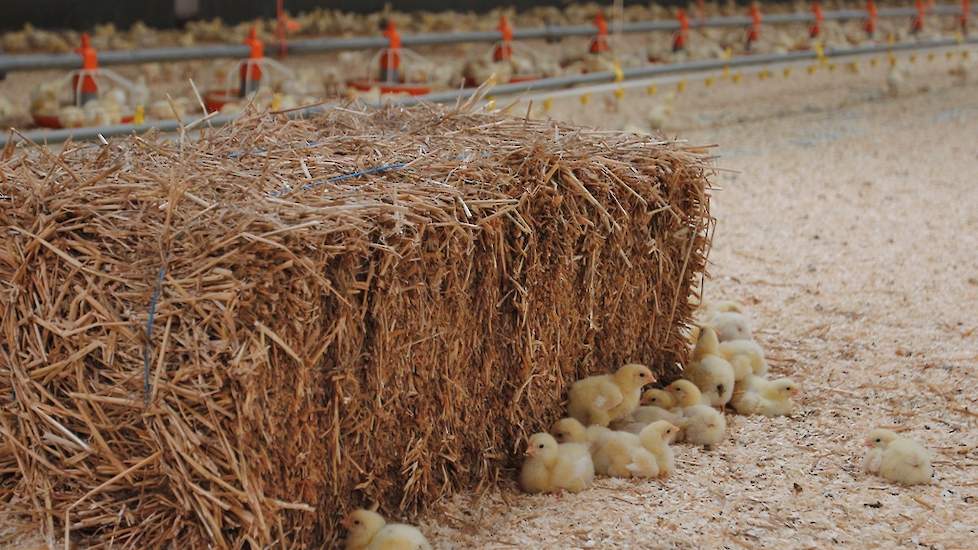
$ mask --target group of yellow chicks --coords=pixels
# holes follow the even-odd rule
[[[722,412],[728,406],[742,415],[782,416],[792,414],[801,387],[791,378],[767,379],[768,368],[763,349],[754,341],[749,319],[741,305],[733,301],[702,305],[690,337],[693,348],[691,360],[683,376],[662,389],[642,389],[656,379],[646,366],[628,363],[614,373],[588,377],[574,383],[569,391],[568,416],[555,422],[549,432],[531,435],[520,475],[521,488],[530,493],[585,490],[596,475],[649,478],[666,477],[675,471],[675,459],[670,443],[679,442],[710,448],[725,438],[726,422]],[[894,482],[907,484],[928,483],[932,474],[929,455],[919,444],[887,430],[873,430],[865,441],[870,448],[863,469]]]
[[[660,389],[642,389],[656,380],[650,369],[642,364],[627,364],[613,373],[588,377],[573,383],[568,394],[568,416],[555,422],[548,433],[536,433],[529,438],[518,482],[527,493],[578,492],[590,487],[596,475],[627,478],[666,478],[677,469],[671,443],[680,442],[710,448],[722,442],[727,429],[723,411],[728,406],[742,415],[782,416],[792,414],[800,386],[790,378],[767,379],[768,368],[763,349],[754,341],[750,321],[742,305],[730,301],[701,305],[690,338],[694,350],[683,377]],[[921,445],[886,429],[872,430],[864,442],[870,448],[863,462],[863,469],[891,481],[904,484],[928,483],[933,475],[929,455]],[[388,524],[374,511],[360,509],[345,518],[348,550],[370,550],[387,549],[424,550],[432,547],[417,528],[402,524]]]
[[[645,365],[627,364],[612,374],[593,376],[575,382],[569,391],[568,416],[554,423],[549,432],[531,435],[520,477],[521,485],[526,492],[579,491],[589,486],[596,474],[617,477],[666,477],[675,471],[675,458],[669,444],[680,441],[709,448],[724,440],[727,425],[722,411],[729,404],[740,414],[789,415],[794,407],[793,397],[799,393],[798,385],[789,379],[768,380],[763,349],[753,340],[749,321],[741,306],[732,301],[700,307],[698,323],[691,333],[692,359],[682,378],[661,389],[642,389],[656,379]]]

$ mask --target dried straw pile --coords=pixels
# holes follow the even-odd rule
[[[488,486],[504,476],[522,435],[554,418],[569,380],[640,360],[667,376],[684,357],[682,326],[691,315],[687,300],[703,270],[710,226],[704,157],[672,144],[519,119],[423,107],[373,112],[339,110],[305,121],[258,114],[192,141],[133,138],[111,145],[69,145],[58,155],[39,150],[5,154],[0,165],[0,191],[12,199],[0,205],[0,331],[0,428],[7,444],[0,448],[0,500],[33,511],[51,533],[63,533],[66,517],[72,539],[134,547],[311,544],[334,541],[338,517],[348,507],[376,498],[388,514],[402,516],[459,487]],[[152,337],[145,334],[159,280]]]

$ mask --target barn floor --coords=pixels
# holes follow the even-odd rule
[[[423,525],[437,548],[760,548],[893,547],[974,548],[978,527],[978,268],[978,86],[947,79],[947,67],[921,67],[920,61],[907,80],[907,95],[891,98],[883,96],[884,73],[848,78],[839,73],[796,86],[772,83],[714,89],[699,98],[677,100],[673,127],[693,144],[719,144],[714,212],[718,220],[707,298],[734,298],[748,304],[775,374],[795,377],[805,389],[799,412],[792,418],[728,417],[729,441],[712,452],[680,445],[678,474],[665,482],[599,479],[592,490],[571,496],[525,496],[513,488],[447,501]],[[900,426],[935,452],[936,483],[922,488],[904,489],[861,473],[862,435],[876,426]],[[569,99],[553,105],[555,116],[618,128],[633,121],[642,103],[623,113],[599,112]]]
[[[852,75],[841,70],[816,76],[718,85],[706,90],[698,83],[673,100],[666,132],[699,144],[719,144],[714,209],[718,222],[707,297],[740,299],[752,309],[758,341],[767,349],[774,374],[794,376],[805,388],[799,412],[791,418],[728,417],[729,441],[711,452],[677,446],[679,473],[664,482],[599,479],[593,489],[572,496],[525,496],[511,487],[479,495],[463,495],[439,504],[421,523],[436,548],[771,548],[880,547],[974,548],[978,529],[978,271],[978,93],[972,52],[969,83],[947,73],[956,63],[917,61],[897,98],[884,94],[885,68]],[[901,426],[935,452],[936,482],[914,490],[896,487],[859,471],[862,435],[875,426]],[[561,119],[619,129],[629,124],[644,125],[645,111],[664,102],[663,94],[630,100],[614,111],[597,98],[586,109],[574,98],[555,101],[552,114]],[[15,515],[2,514],[7,536],[21,534],[19,548],[35,548],[41,539],[14,526]]]

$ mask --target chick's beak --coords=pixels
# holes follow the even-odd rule
[[[873,447],[873,441],[869,439],[868,439],[864,441],[864,446],[867,447]]]
[[[341,526],[345,528],[345,529],[349,529],[350,527],[350,518],[348,517],[343,517],[340,522]]]

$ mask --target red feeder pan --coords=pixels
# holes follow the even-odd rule
[[[408,94],[414,96],[428,95],[431,91],[431,87],[420,83],[406,83],[386,82],[363,79],[358,80],[351,80],[347,82],[348,86],[360,91],[369,91],[374,88],[378,88],[382,94]]]
[[[223,90],[213,90],[205,93],[203,98],[205,106],[208,112],[219,112],[227,103],[241,99],[236,93]]]
[[[59,117],[56,115],[47,115],[33,114],[32,116],[35,123],[38,126],[46,128],[52,128],[57,129],[62,128]]]

